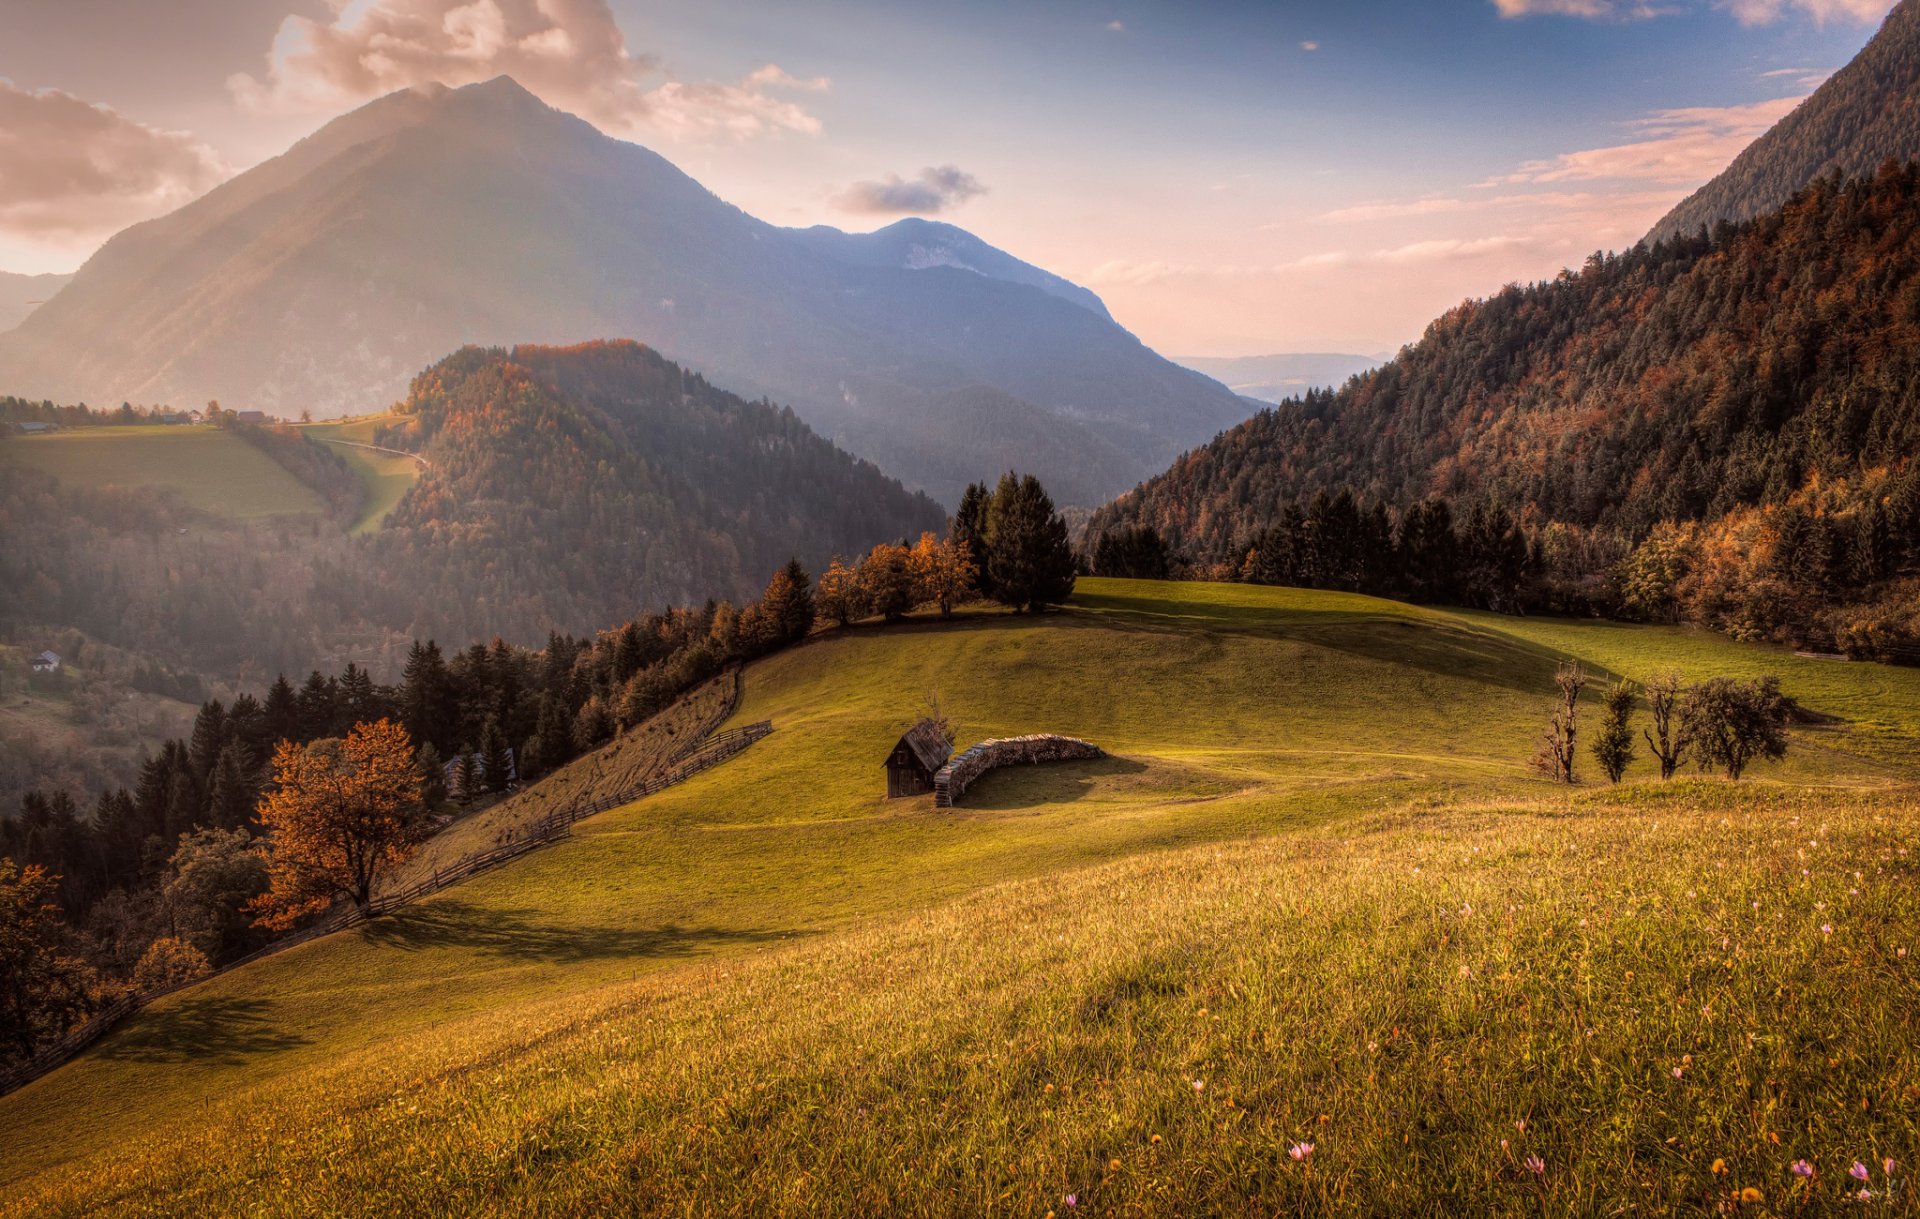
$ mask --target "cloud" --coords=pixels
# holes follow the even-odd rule
[[[1482,186],[1624,179],[1674,184],[1690,184],[1705,180],[1726,167],[1737,154],[1805,99],[1796,96],[1723,107],[1699,107],[1663,110],[1630,124],[1647,138],[1622,144],[1582,150],[1523,164],[1515,173],[1486,181]]]
[[[239,73],[228,80],[229,89],[242,104],[267,111],[331,111],[400,89],[435,82],[458,87],[506,74],[549,102],[623,135],[652,130],[679,139],[743,139],[784,131],[817,135],[821,122],[791,95],[829,89],[826,79],[799,79],[770,64],[734,82],[649,81],[663,71],[656,57],[632,54],[606,0],[334,0],[336,13],[329,22],[291,15],[281,24],[262,77]]]
[[[1320,43],[1312,40],[1307,40],[1300,43],[1300,49],[1306,52],[1314,52],[1320,49]]]
[[[1108,22],[1104,27],[1107,31],[1115,33],[1126,33],[1128,28],[1119,18]]]
[[[880,179],[854,183],[834,199],[834,204],[844,210],[868,213],[935,213],[949,210],[988,191],[976,177],[955,166],[926,167],[909,180],[892,173]]]
[[[1658,7],[1643,0],[1492,0],[1502,18],[1514,19],[1536,16],[1563,16],[1594,20],[1627,20],[1642,19],[1661,15],[1672,10]]]
[[[71,244],[97,239],[128,225],[175,209],[229,176],[230,170],[216,153],[187,134],[148,127],[107,108],[56,90],[26,91],[0,79],[0,231]]]
[[[1892,6],[1894,0],[1718,0],[1717,6],[1730,12],[1740,24],[1750,26],[1771,24],[1790,12],[1796,11],[1810,17],[1819,25],[1841,22],[1863,23],[1876,22],[1883,18]]]
[[[1712,7],[1731,13],[1739,23],[1749,26],[1771,24],[1793,11],[1809,17],[1821,25],[1842,21],[1860,23],[1877,21],[1885,16],[1895,0],[1712,0]],[[1534,16],[1562,16],[1593,20],[1637,20],[1685,12],[1684,6],[1655,4],[1650,0],[1491,0],[1502,17],[1512,19]]]

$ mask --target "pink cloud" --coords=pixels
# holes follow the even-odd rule
[[[1721,170],[1748,145],[1805,99],[1797,96],[1724,107],[1700,107],[1664,110],[1632,124],[1649,138],[1621,144],[1576,151],[1523,164],[1512,174],[1497,178],[1481,185],[1614,180],[1632,180],[1673,184],[1698,184]]]
[[[507,74],[547,101],[622,135],[647,130],[685,140],[749,138],[783,131],[818,134],[821,122],[791,95],[827,90],[825,78],[799,79],[771,63],[734,82],[647,81],[662,69],[655,57],[632,54],[606,0],[365,0],[338,8],[331,22],[290,15],[282,24],[261,77],[239,73],[227,81],[232,94],[245,105],[262,110],[332,111],[399,89],[434,82],[458,87]]]

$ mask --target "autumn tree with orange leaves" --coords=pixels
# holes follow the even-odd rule
[[[420,815],[424,806],[412,742],[403,726],[384,719],[355,726],[344,740],[328,739],[302,746],[283,741],[273,758],[274,780],[257,813],[267,835],[269,890],[249,904],[259,926],[279,930],[326,909],[343,893],[364,908],[381,876],[410,857],[418,845]]]

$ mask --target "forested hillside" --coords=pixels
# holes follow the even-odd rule
[[[1889,159],[1901,162],[1920,156],[1920,5],[1904,0],[1888,16],[1878,35],[1851,61],[1789,115],[1742,152],[1727,169],[1681,203],[1651,231],[1650,240],[1693,234],[1722,221],[1741,221],[1776,209],[1819,177],[1835,172],[1850,175],[1870,174]]]
[[[788,409],[743,401],[632,342],[467,351],[448,357],[418,377],[387,442],[421,452],[427,469],[371,542],[374,566],[400,575],[398,590],[408,600],[379,615],[390,622],[405,612],[430,617],[441,635],[537,639],[554,624],[616,622],[641,605],[693,603],[712,595],[743,596],[761,573],[797,555],[817,571],[828,557],[944,526],[941,508],[818,437]]]
[[[539,642],[554,628],[585,630],[628,619],[643,608],[750,596],[766,572],[797,556],[817,571],[827,559],[943,527],[942,509],[813,433],[791,411],[729,395],[635,343],[564,348],[465,349],[424,372],[381,439],[421,453],[426,469],[379,532],[346,537],[353,504],[331,514],[239,521],[210,518],[175,494],[153,488],[75,485],[15,462],[0,493],[0,627],[11,640],[62,627],[170,664],[229,680],[258,682],[275,672],[356,658],[389,675],[414,636]],[[342,490],[336,455],[297,436],[262,432],[255,440],[322,486]]]
[[[1341,493],[1399,514],[1426,499],[1501,506],[1527,532],[1534,575],[1558,591],[1535,602],[1699,619],[1749,635],[1778,635],[1878,652],[1904,647],[1913,627],[1912,597],[1897,594],[1902,570],[1920,560],[1920,466],[1920,172],[1909,165],[1845,185],[1825,179],[1772,215],[1704,237],[1678,238],[1591,260],[1582,271],[1471,303],[1444,315],[1400,358],[1336,391],[1309,393],[1234,428],[1095,515],[1090,537],[1117,526],[1153,526],[1189,562],[1239,574],[1292,502]],[[1620,561],[1638,544],[1641,567]]]

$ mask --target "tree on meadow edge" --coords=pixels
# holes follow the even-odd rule
[[[818,613],[842,628],[865,615],[866,611],[858,579],[854,570],[835,557],[821,576],[814,600]]]
[[[910,551],[905,546],[883,543],[874,547],[859,563],[856,573],[864,604],[870,612],[881,614],[888,621],[897,621],[913,608],[915,603],[915,584]]]
[[[987,512],[985,538],[992,598],[1021,612],[1038,612],[1047,605],[1063,603],[1073,594],[1076,568],[1065,523],[1035,476],[1019,476],[1009,471],[1000,481]]]
[[[1697,763],[1702,769],[1718,766],[1729,780],[1737,781],[1750,763],[1758,759],[1779,760],[1787,751],[1786,725],[1795,705],[1781,692],[1777,677],[1769,676],[1748,682],[1716,677],[1689,688],[1681,705],[1681,717]]]
[[[304,747],[284,742],[273,757],[274,785],[259,807],[259,819],[267,834],[269,890],[249,904],[259,926],[282,931],[306,916],[324,911],[342,894],[365,908],[381,876],[411,856],[419,839],[421,787],[412,744],[404,727],[385,719],[355,726],[344,740],[321,740]]]
[[[950,618],[954,605],[973,595],[975,574],[970,544],[963,540],[941,540],[930,532],[925,532],[911,551],[911,568],[915,586],[915,600],[920,603],[936,603],[943,619]]]
[[[1558,696],[1539,750],[1532,762],[1533,768],[1558,782],[1572,784],[1577,781],[1575,773],[1578,699],[1587,679],[1584,671],[1578,661],[1561,662],[1555,677]]]
[[[1634,754],[1634,741],[1630,722],[1636,699],[1636,691],[1633,683],[1623,680],[1610,687],[1606,696],[1602,721],[1592,747],[1593,753],[1611,783],[1619,783]]]
[[[12,859],[0,857],[0,1056],[30,1058],[45,1039],[58,1036],[92,1009],[89,992],[93,972],[61,947],[61,912],[54,899],[59,880],[37,865],[19,866]]]
[[[1679,713],[1683,690],[1682,680],[1678,672],[1667,672],[1649,679],[1645,688],[1652,722],[1651,727],[1642,734],[1659,764],[1661,780],[1670,780],[1684,760],[1688,749],[1685,726]]]
[[[968,548],[973,567],[972,578],[973,587],[983,596],[992,597],[994,592],[988,567],[989,554],[987,540],[988,516],[993,493],[984,482],[968,485],[950,526],[949,537],[954,544],[965,544]]]

